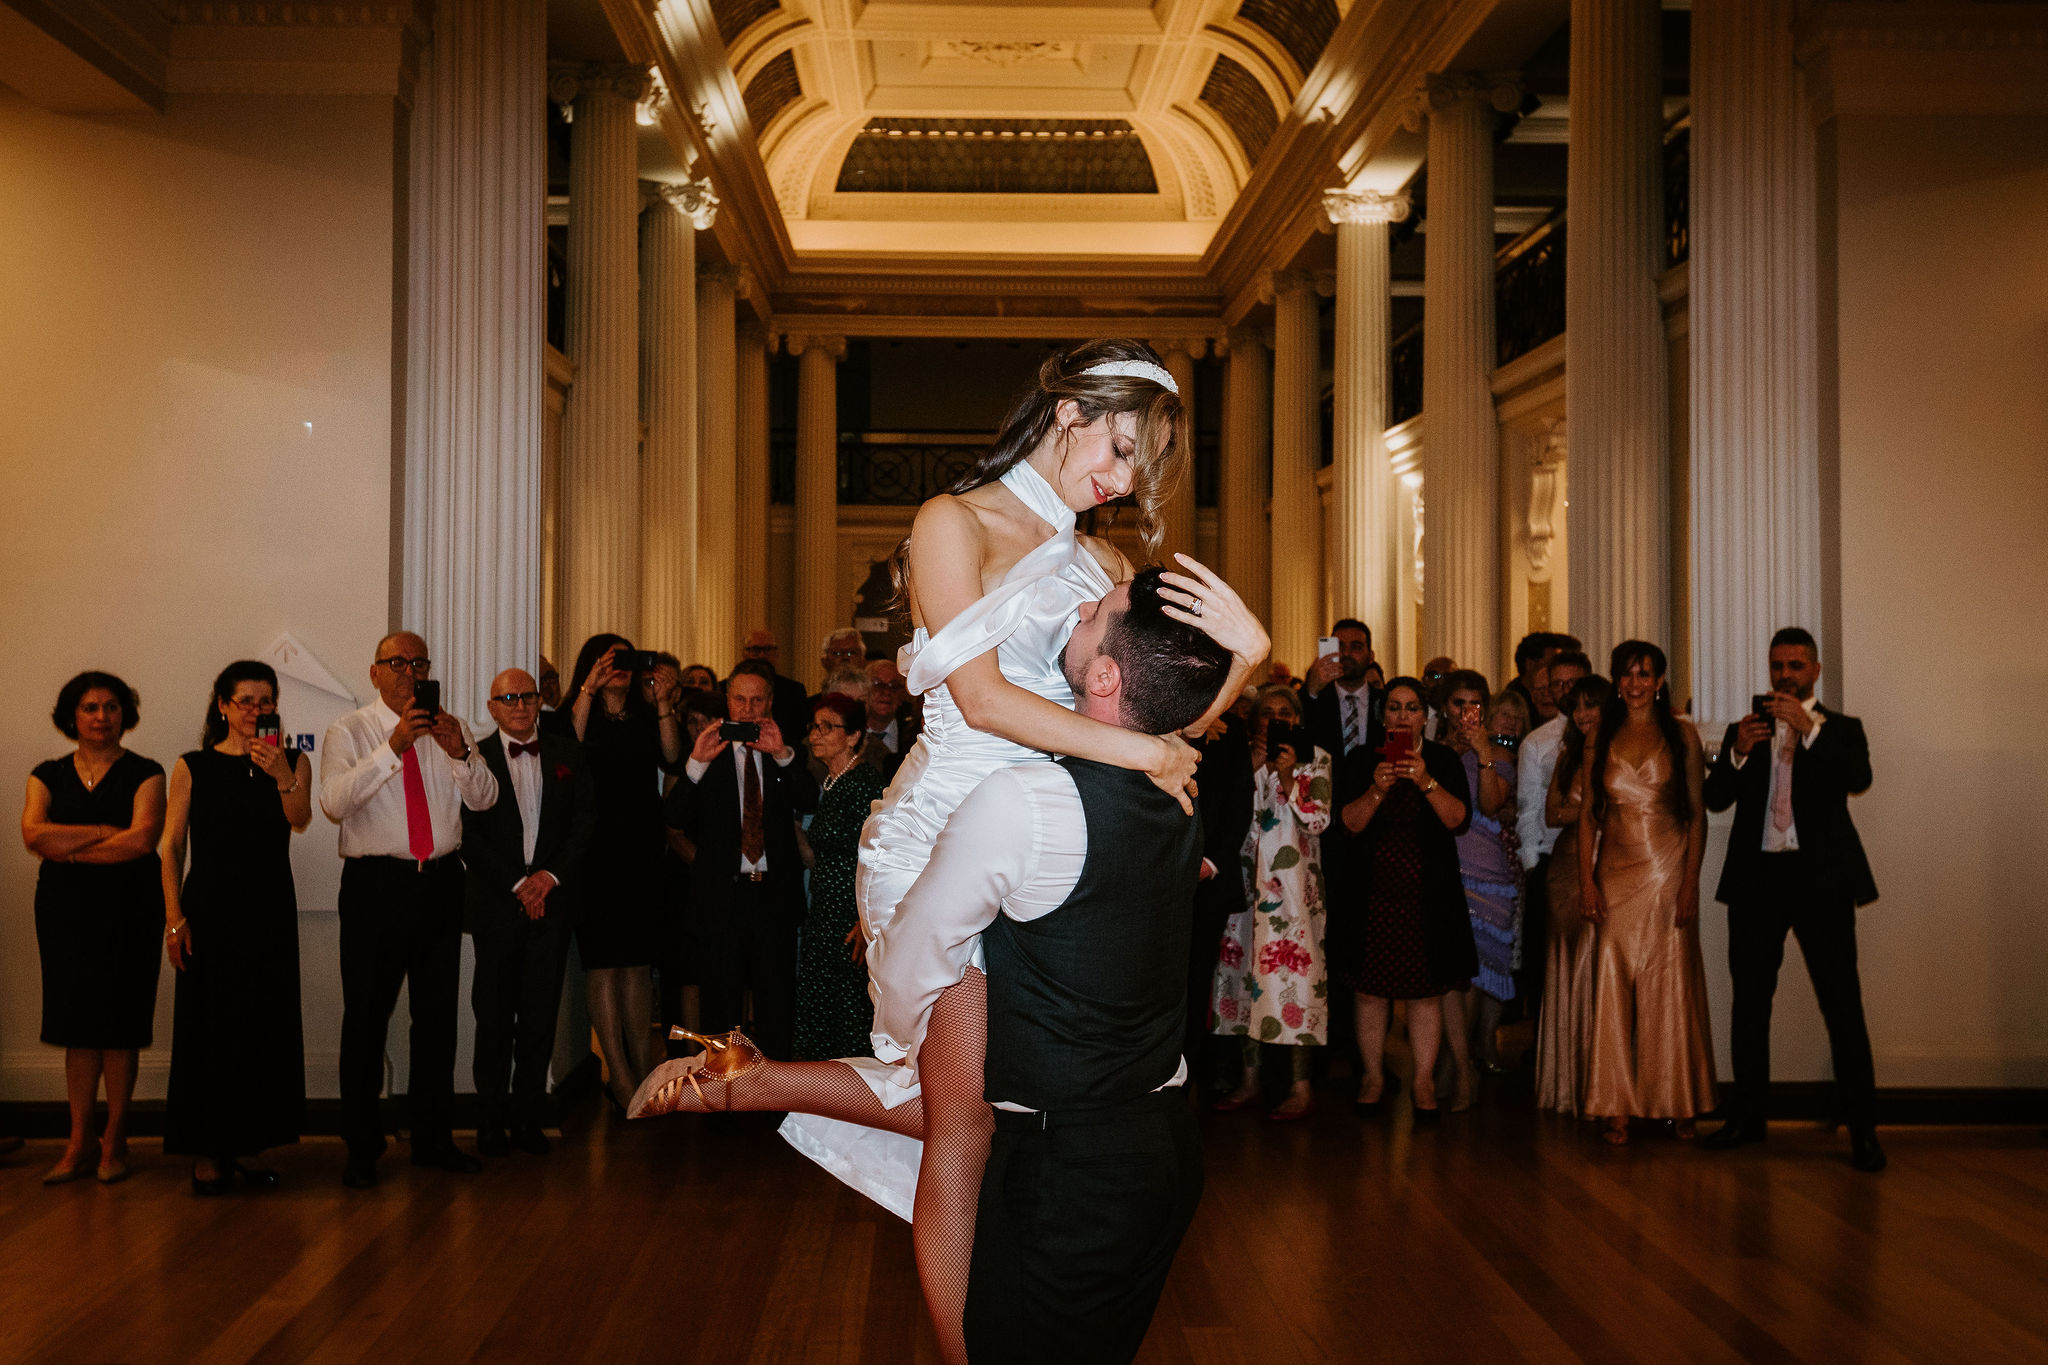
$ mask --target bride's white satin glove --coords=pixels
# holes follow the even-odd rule
[[[1164,612],[1173,619],[1193,625],[1230,651],[1242,667],[1253,670],[1270,652],[1270,638],[1261,623],[1232,588],[1213,571],[1188,555],[1176,553],[1174,558],[1187,570],[1186,574],[1167,571],[1162,576]]]

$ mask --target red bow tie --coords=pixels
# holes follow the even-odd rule
[[[537,755],[540,748],[538,739],[528,742],[513,742],[508,745],[508,756],[515,757],[526,755]]]

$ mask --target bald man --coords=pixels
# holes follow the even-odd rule
[[[577,874],[595,826],[594,786],[580,745],[567,736],[539,731],[541,696],[537,681],[523,670],[509,668],[493,679],[487,704],[497,729],[478,742],[478,752],[496,780],[498,799],[490,809],[463,811],[463,859],[466,866],[465,927],[473,939],[476,961],[471,1001],[476,1023],[473,1074],[480,1105],[478,1152],[487,1157],[505,1157],[514,1148],[540,1156],[548,1153],[546,1076],[553,1049],[570,932],[570,912]]]
[[[461,811],[488,809],[499,799],[496,779],[477,753],[464,722],[447,711],[421,704],[415,689],[433,672],[427,644],[418,634],[397,631],[378,642],[369,673],[379,699],[338,719],[328,730],[321,753],[320,802],[326,816],[340,825],[339,851],[345,863],[338,902],[343,1008],[340,1066],[343,1134],[349,1147],[342,1183],[353,1189],[374,1188],[385,1139],[380,1106],[389,1020],[401,985],[408,988],[411,1015],[409,1082],[413,1164],[464,1174],[482,1169],[476,1158],[454,1146],[451,1130],[463,892]]]
[[[802,683],[779,672],[779,644],[773,631],[755,628],[746,635],[742,648],[743,658],[766,663],[773,672],[771,714],[785,734],[801,749],[813,713],[807,691]]]

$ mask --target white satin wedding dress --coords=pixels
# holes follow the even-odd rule
[[[1075,702],[1060,659],[1082,605],[1108,594],[1114,581],[1076,535],[1074,512],[1027,462],[1018,462],[1000,480],[1056,533],[1014,565],[999,584],[932,636],[920,627],[898,657],[910,693],[924,696],[924,730],[863,828],[856,878],[856,900],[869,944],[889,934],[896,909],[923,870],[939,834],[965,797],[991,773],[1012,764],[1051,761],[1048,755],[968,726],[944,683],[954,669],[993,648],[1006,681],[1071,709]],[[779,1130],[791,1144],[846,1183],[909,1221],[923,1144],[913,1138],[813,1115],[791,1114]],[[891,1109],[918,1096],[917,1079],[901,1048],[877,1032],[878,1057],[844,1059]]]

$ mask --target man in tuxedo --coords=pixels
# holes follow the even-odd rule
[[[742,1026],[746,990],[754,995],[750,1035],[769,1058],[791,1058],[798,927],[805,913],[803,870],[796,842],[795,818],[816,808],[818,785],[772,714],[774,673],[765,660],[744,660],[725,683],[729,722],[759,727],[755,738],[736,741],[724,737],[725,725],[708,725],[699,733],[667,805],[667,824],[688,836],[695,848],[691,893],[700,969],[700,1013],[703,1032],[715,1032]]]
[[[570,934],[571,888],[596,821],[593,782],[579,744],[567,736],[539,733],[540,689],[524,670],[508,669],[494,678],[487,706],[498,728],[476,746],[497,782],[497,801],[485,810],[464,810],[465,924],[476,950],[471,1004],[477,1025],[472,1069],[480,1106],[478,1152],[491,1157],[507,1156],[512,1148],[546,1155],[547,1070],[552,1056]]]
[[[1878,898],[1873,876],[1848,809],[1848,798],[1870,788],[1872,772],[1865,733],[1859,720],[1821,707],[1813,695],[1821,669],[1815,639],[1801,627],[1778,630],[1768,653],[1772,689],[1762,709],[1730,727],[1704,786],[1708,810],[1736,809],[1717,897],[1729,908],[1729,955],[1734,997],[1730,1016],[1736,1092],[1732,1119],[1703,1143],[1716,1151],[1764,1140],[1770,1071],[1769,1026],[1787,930],[1797,935],[1830,1040],[1838,1109],[1851,1135],[1852,1163],[1858,1170],[1879,1172],[1887,1162],[1875,1130],[1873,1061],[1862,1004],[1855,935],[1856,909]]]
[[[765,629],[755,629],[746,636],[742,651],[744,660],[766,663],[772,688],[771,712],[783,734],[801,748],[811,717],[808,692],[799,681],[779,674],[779,644],[773,632]]]
[[[1000,769],[966,798],[935,845],[930,862],[869,954],[878,985],[877,1055],[903,1054],[929,1004],[969,964],[977,934],[987,957],[988,1020],[985,1090],[996,1124],[981,1191],[964,1324],[974,1362],[1127,1361],[1138,1351],[1202,1188],[1199,1134],[1180,1087],[1188,908],[1203,854],[1200,823],[1142,773],[1072,758]],[[1229,673],[1230,655],[1206,635],[1165,615],[1156,567],[1083,608],[1062,660],[1081,715],[1149,734],[1177,732],[1203,713]]]
[[[876,767],[886,780],[892,779],[921,732],[921,724],[907,703],[908,696],[904,676],[892,660],[878,659],[867,663],[867,734],[861,758]]]

